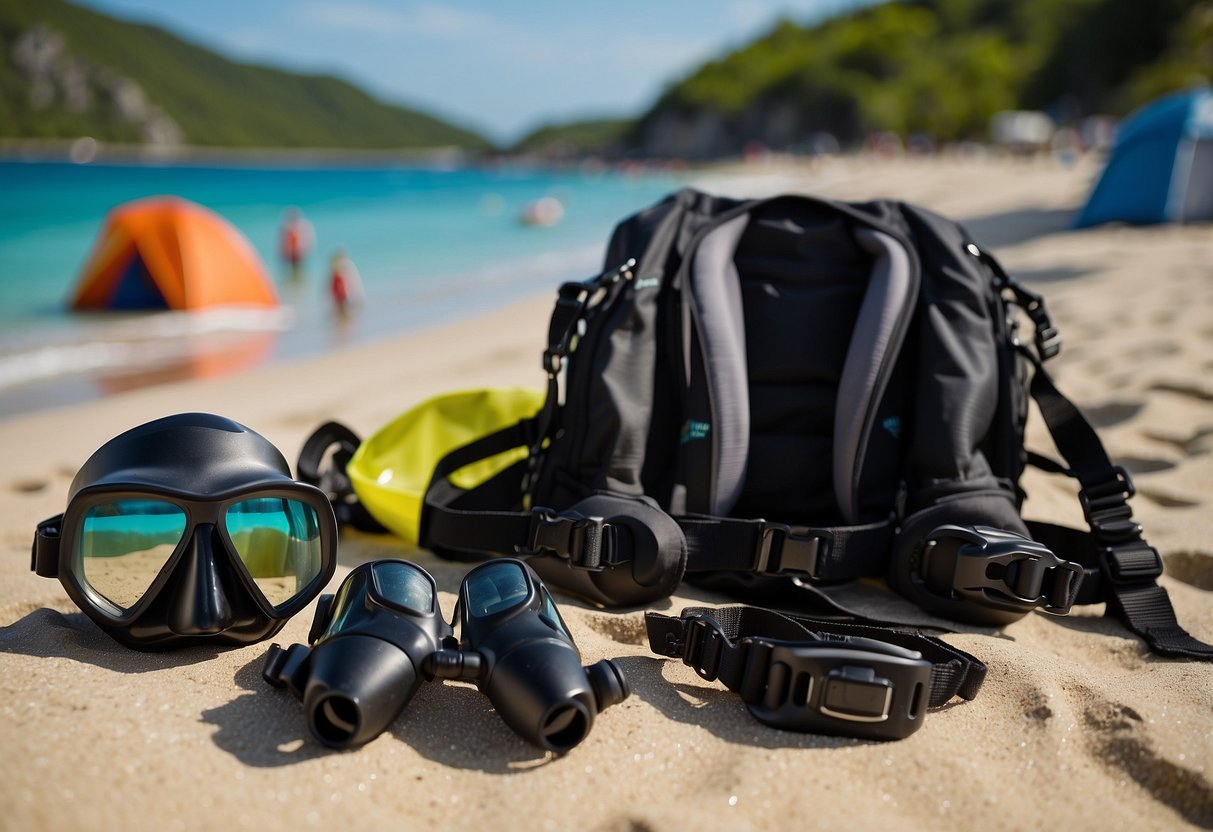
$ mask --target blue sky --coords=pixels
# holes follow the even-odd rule
[[[74,0],[120,18],[153,23],[235,59],[301,71],[336,75],[359,85],[382,100],[412,106],[472,128],[499,142],[510,142],[543,123],[593,116],[637,114],[654,101],[666,85],[703,61],[744,43],[782,17],[808,23],[875,0],[614,0],[608,3],[462,0]]]

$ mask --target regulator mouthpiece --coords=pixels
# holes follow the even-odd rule
[[[509,559],[487,562],[468,574],[460,593],[460,648],[481,655],[481,669],[475,681],[507,723],[519,736],[537,747],[559,754],[566,753],[586,738],[599,711],[626,698],[629,691],[618,668],[607,659],[587,668],[581,666],[580,654],[547,589],[532,570],[522,561]]]
[[[336,595],[321,598],[311,636],[312,648],[297,644],[286,650],[274,645],[267,655],[263,678],[273,686],[286,687],[303,701],[310,731],[320,743],[336,748],[360,747],[385,731],[403,710],[423,682],[422,666],[427,657],[439,650],[442,640],[452,633],[438,612],[436,588],[431,577],[419,567],[405,561],[385,560],[361,565],[350,573]]]
[[[368,636],[351,635],[332,639],[313,651],[310,672],[303,700],[310,730],[318,741],[333,748],[349,748],[365,744],[387,729],[409,702],[420,686],[422,679],[408,654],[386,641]]]
[[[422,568],[404,561],[386,560],[363,564],[350,573],[336,595],[321,597],[308,646],[297,644],[285,650],[274,644],[267,655],[263,676],[270,685],[289,688],[304,704],[309,728],[318,741],[335,749],[359,746],[381,734],[397,718],[425,679],[460,679],[474,682],[518,735],[536,747],[558,754],[566,753],[586,738],[598,713],[628,697],[629,688],[618,667],[608,659],[583,668],[579,652],[548,591],[535,573],[522,560],[504,559],[483,564],[467,575],[459,591],[460,640],[440,615],[435,582]]]

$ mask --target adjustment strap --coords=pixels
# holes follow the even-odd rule
[[[53,517],[43,521],[37,525],[31,551],[31,570],[41,577],[58,577],[61,533],[64,514],[59,514]]]
[[[519,468],[527,462],[517,463],[471,489],[461,489],[450,481],[451,474],[470,464],[519,447],[530,447],[534,441],[540,416],[520,421],[453,450],[438,462],[425,495],[421,526],[420,543],[427,548],[508,555],[515,555],[518,547],[526,544],[531,522],[531,512],[489,509],[490,506],[515,506],[520,504],[522,496]]]
[[[587,517],[575,511],[557,512],[544,507],[533,507],[530,511],[500,510],[496,507],[521,505],[523,494],[522,483],[529,460],[522,460],[472,489],[461,489],[449,480],[451,474],[470,464],[519,447],[532,447],[542,417],[536,415],[452,451],[438,463],[426,493],[422,524],[421,541],[424,546],[443,552],[492,554],[505,556],[556,555],[577,568],[598,571],[627,560],[616,544],[615,529],[600,517]]]
[[[607,270],[585,281],[566,282],[559,287],[557,300],[550,321],[546,348],[543,357],[543,369],[551,376],[556,376],[562,369],[564,360],[571,353],[578,323],[583,317],[596,292],[624,280],[631,279],[637,261],[630,258],[614,268]]]
[[[923,707],[939,707],[957,695],[971,700],[979,690],[988,668],[980,660],[939,640],[914,631],[867,625],[816,621],[747,605],[718,608],[686,608],[678,618],[646,612],[646,624],[652,652],[680,659],[707,680],[718,680],[740,695],[756,718],[781,728],[882,739],[904,738],[921,724]]]
[[[341,423],[331,421],[320,425],[305,441],[296,464],[299,481],[319,487],[326,495],[333,508],[338,525],[351,525],[360,530],[372,533],[383,533],[388,530],[374,518],[359,500],[346,471],[347,465],[362,441],[353,430]],[[322,469],[326,453],[335,446],[329,466]]]
[[[1164,569],[1159,551],[1142,539],[1142,526],[1134,520],[1128,502],[1135,492],[1131,477],[1124,468],[1112,464],[1096,432],[1076,406],[1059,391],[1037,360],[1035,367],[1030,389],[1056,445],[1080,485],[1080,499],[1090,531],[1090,543],[1067,553],[1090,573],[1097,570],[1100,579],[1090,581],[1098,590],[1084,588],[1079,597],[1086,602],[1107,601],[1107,614],[1117,616],[1127,628],[1144,639],[1152,652],[1165,656],[1213,661],[1213,647],[1193,637],[1179,625],[1166,590],[1156,583]],[[1044,529],[1044,534],[1064,538],[1055,526]]]
[[[995,284],[1001,290],[1009,290],[1015,298],[1015,302],[1024,310],[1032,321],[1035,329],[1034,340],[1039,362],[1046,361],[1056,356],[1061,350],[1062,338],[1053,323],[1045,306],[1043,296],[1028,289],[1012,278],[992,255],[981,249],[974,242],[967,242],[966,251],[986,265],[995,274]]]
[[[535,418],[538,429],[535,434],[535,444],[529,448],[532,457],[537,458],[543,441],[547,438],[560,402],[559,381],[566,360],[573,350],[579,322],[584,319],[587,310],[599,290],[631,278],[637,261],[629,258],[618,266],[607,270],[588,280],[567,282],[560,286],[549,324],[547,343],[542,359],[542,366],[547,375],[547,393],[544,405]]]
[[[1100,563],[1103,550],[1096,542],[1090,532],[1040,521],[1025,521],[1032,540],[1039,542],[1054,552],[1064,552],[1065,556],[1082,568],[1083,578],[1078,583],[1078,590],[1073,600],[1073,605],[1086,605],[1104,602],[1105,591]]]
[[[896,525],[891,519],[863,525],[819,528],[796,526],[759,519],[751,520],[695,515],[682,515],[675,518],[686,537],[688,549],[688,572],[723,571],[744,572],[767,575],[801,575],[823,582],[835,582],[885,574]]]

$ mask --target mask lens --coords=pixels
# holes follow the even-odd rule
[[[127,499],[96,505],[87,510],[81,523],[77,544],[83,578],[90,587],[121,608],[128,609],[144,595],[184,535],[188,522],[185,512],[179,507],[166,501],[151,499]]]
[[[356,621],[356,611],[365,609],[366,603],[367,577],[363,571],[354,571],[342,584],[333,602],[329,613],[331,618],[323,636],[327,638],[340,632],[352,621]]]
[[[268,602],[276,608],[296,597],[309,586],[322,570],[322,546],[318,517],[315,509],[305,503],[285,497],[258,497],[237,502],[227,509],[225,520],[227,532],[237,553],[248,572]]]
[[[525,600],[528,594],[528,584],[522,567],[515,563],[501,562],[483,567],[466,579],[466,595],[469,605],[469,612],[476,617],[488,616],[516,605]]]
[[[568,629],[559,612],[552,597],[545,586],[540,585],[540,593],[543,607],[542,612],[552,623],[556,627],[572,640],[572,636]]]
[[[434,594],[432,585],[419,568],[404,562],[385,561],[375,564],[372,569],[378,593],[388,602],[398,607],[424,615],[430,613],[434,607]]]

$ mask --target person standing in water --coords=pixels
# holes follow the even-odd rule
[[[281,258],[289,268],[289,275],[292,280],[298,282],[302,277],[303,264],[314,244],[314,230],[312,224],[304,217],[298,208],[293,207],[288,209],[284,217],[279,236],[279,246]]]
[[[330,260],[330,271],[329,290],[334,309],[338,315],[344,317],[364,299],[361,281],[357,268],[344,249],[337,249]]]

